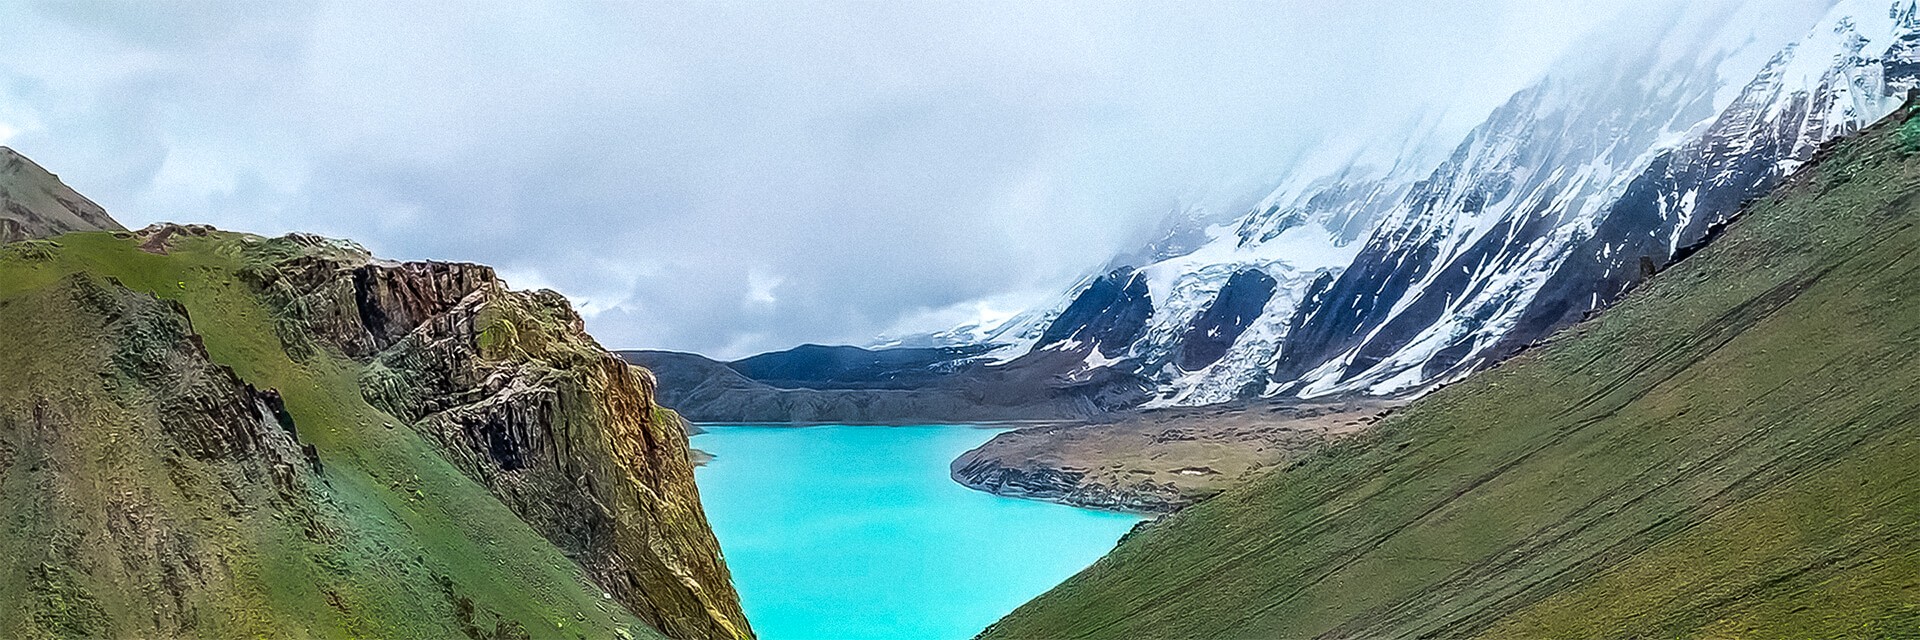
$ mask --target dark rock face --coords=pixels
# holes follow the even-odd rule
[[[583,332],[583,321],[557,292],[509,292],[489,267],[454,263],[375,264],[348,254],[336,259],[308,257],[282,261],[257,273],[258,283],[298,327],[291,336],[317,336],[321,345],[369,362],[360,384],[367,400],[436,440],[447,457],[578,562],[606,590],[643,619],[675,638],[743,638],[751,635],[697,498],[683,420],[655,404],[653,376],[605,351]]]
[[[1036,349],[1042,349],[1070,341],[1089,343],[1103,355],[1113,357],[1123,354],[1143,330],[1154,309],[1145,277],[1124,266],[1094,280],[1048,327],[1037,343]]]
[[[1488,281],[1470,276],[1482,269],[1505,271],[1519,269],[1527,245],[1510,242],[1506,238],[1541,238],[1553,232],[1553,219],[1541,216],[1504,219],[1470,248],[1444,267],[1401,313],[1380,325],[1377,314],[1361,325],[1363,331],[1379,330],[1371,335],[1351,334],[1344,336],[1346,344],[1361,344],[1343,380],[1359,374],[1406,348],[1420,333],[1449,316],[1455,316],[1464,330],[1457,340],[1449,344],[1423,365],[1426,378],[1438,377],[1458,367],[1469,368],[1480,365],[1479,361],[1461,363],[1475,349],[1476,339],[1498,307],[1484,305],[1468,315],[1457,315],[1463,310],[1455,307],[1455,301],[1475,298],[1484,294]],[[1373,309],[1377,313],[1386,311],[1389,307]]]
[[[1183,370],[1194,371],[1205,367],[1219,360],[1233,343],[1262,312],[1265,306],[1275,293],[1277,282],[1271,277],[1255,268],[1236,272],[1223,287],[1212,304],[1189,328],[1175,362]]]
[[[101,207],[61,183],[56,176],[9,148],[0,145],[0,244],[24,240],[48,238],[75,231],[124,230]]]
[[[211,365],[204,346],[189,324],[184,307],[170,301],[144,300],[129,291],[98,287],[83,279],[74,280],[75,294],[91,303],[99,303],[98,309],[120,319],[114,363],[119,374],[155,392],[162,426],[191,456],[205,461],[242,459],[266,448],[265,439],[278,435],[293,436],[293,425],[275,392],[262,392],[241,381],[229,367]],[[282,434],[260,427],[264,424],[278,426]]]
[[[1558,175],[1536,169],[1591,156],[1592,139],[1581,145],[1562,145],[1555,134],[1582,135],[1589,129],[1610,130],[1618,126],[1609,119],[1589,123],[1561,113],[1542,120],[1535,111],[1546,94],[1542,87],[1526,89],[1494,112],[1429,178],[1415,184],[1405,198],[1409,212],[1403,224],[1373,238],[1348,268],[1323,290],[1316,286],[1292,317],[1271,378],[1281,384],[1296,383],[1308,372],[1351,351],[1355,353],[1341,380],[1356,376],[1405,347],[1414,337],[1443,317],[1459,312],[1461,302],[1484,294],[1487,281],[1474,274],[1511,270],[1524,260],[1531,244],[1554,230],[1557,220],[1541,201],[1538,211],[1519,211],[1500,220],[1472,245],[1448,257],[1443,251],[1458,217],[1474,216],[1515,193],[1557,188]],[[1507,140],[1518,150],[1491,163],[1480,150]],[[1477,333],[1477,325],[1459,333],[1469,339]],[[1465,318],[1464,324],[1483,323],[1487,318]]]
[[[1592,235],[1572,250],[1568,258],[1544,285],[1515,328],[1499,343],[1501,352],[1511,352],[1611,304],[1647,278],[1696,250],[1748,203],[1782,184],[1794,168],[1811,159],[1828,129],[1845,136],[1856,128],[1824,120],[1824,113],[1840,97],[1826,91],[1792,97],[1772,117],[1766,110],[1777,89],[1775,79],[1764,75],[1747,86],[1740,97],[1701,136],[1657,159],[1612,205]],[[1904,35],[1885,60],[1884,77],[1892,83],[1920,80],[1920,66],[1911,52],[1920,32]]]
[[[362,265],[352,270],[352,285],[362,325],[371,336],[375,349],[384,349],[403,338],[416,327],[450,311],[470,294],[498,281],[492,268],[480,265],[437,262],[408,262],[396,266]]]

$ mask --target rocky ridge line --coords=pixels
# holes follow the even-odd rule
[[[329,348],[368,365],[360,383],[366,400],[435,440],[449,459],[580,564],[608,593],[648,622],[675,638],[751,638],[751,633],[698,500],[683,420],[655,404],[653,376],[599,347],[564,298],[553,291],[510,291],[490,267],[466,263],[377,261],[357,246],[305,234],[256,242],[249,278],[282,313],[282,340],[291,354]]]

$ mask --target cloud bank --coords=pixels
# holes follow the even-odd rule
[[[553,287],[576,301],[603,343],[616,348],[670,348],[730,357],[807,342],[864,343],[881,334],[928,330],[1042,301],[1149,235],[1168,213],[1187,206],[1232,207],[1280,177],[1305,151],[1434,117],[1454,136],[1548,67],[1578,35],[1631,8],[1609,1],[1468,0],[1453,3],[1275,1],[1251,3],[905,2],[494,3],[452,13],[430,3],[8,3],[0,6],[0,141],[36,158],[131,226],[169,219],[272,234],[298,229],[357,239],[385,257],[492,263],[517,287]]]

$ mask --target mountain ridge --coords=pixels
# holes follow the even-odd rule
[[[1919,475],[1904,460],[1915,454],[1920,368],[1920,192],[1920,106],[1911,101],[1861,135],[1831,141],[1776,190],[1745,210],[1715,241],[1632,290],[1622,302],[1504,363],[1429,394],[1400,410],[1363,437],[1330,447],[1133,532],[1109,556],[985,630],[982,638],[1563,637],[1903,637],[1920,632],[1911,594],[1920,591]]]
[[[1021,315],[1038,329],[979,333],[1001,361],[1036,351],[1070,352],[1087,358],[1083,369],[1109,368],[1147,378],[1156,390],[1145,406],[1196,406],[1257,397],[1337,398],[1350,394],[1411,396],[1489,365],[1604,306],[1691,246],[1748,200],[1767,192],[1810,155],[1819,143],[1857,130],[1891,111],[1920,78],[1920,6],[1910,0],[1839,0],[1796,36],[1771,25],[1763,39],[1744,29],[1767,20],[1762,3],[1741,3],[1727,16],[1721,4],[1682,7],[1646,40],[1599,48],[1630,53],[1590,60],[1575,56],[1498,108],[1435,166],[1411,160],[1340,167],[1315,180],[1295,175],[1241,218],[1206,229],[1209,241],[1083,282],[1053,304]],[[1277,282],[1262,308],[1236,310],[1231,340],[1219,341],[1214,313],[1233,277],[1253,271]],[[1121,271],[1143,284],[1151,307],[1068,314],[1090,296],[1104,301]],[[1098,328],[1099,353],[1067,337]],[[1215,357],[1191,358],[1188,343],[1225,342],[1197,347]]]
[[[1136,378],[1111,371],[1085,377],[1062,375],[1078,366],[1079,360],[1045,353],[1004,363],[985,363],[980,355],[928,360],[918,357],[931,353],[954,353],[946,348],[859,350],[886,359],[907,352],[903,360],[914,366],[891,370],[887,377],[840,379],[848,371],[803,357],[785,363],[779,378],[752,378],[730,364],[690,353],[637,350],[618,351],[619,357],[655,372],[661,379],[662,400],[696,423],[866,424],[873,425],[938,424],[958,422],[1038,422],[1077,421],[1137,404],[1144,387]]]
[[[1674,6],[1673,15],[1586,49],[1625,52],[1590,58],[1575,54],[1501,105],[1446,153],[1432,154],[1432,144],[1394,146],[1389,138],[1317,174],[1296,172],[1241,216],[1174,216],[1164,239],[1102,267],[1050,304],[1026,310],[993,327],[976,325],[886,341],[879,346],[962,347],[971,353],[944,363],[945,370],[1044,361],[1055,380],[1101,377],[1135,380],[1145,389],[1132,404],[1103,403],[1110,410],[1208,405],[1263,398],[1336,401],[1357,396],[1408,398],[1491,365],[1605,306],[1709,237],[1709,230],[1778,183],[1826,140],[1850,133],[1892,110],[1920,78],[1920,5],[1911,0],[1835,0],[1824,9],[1783,12],[1809,22],[1803,27],[1777,25],[1766,1]],[[811,420],[860,419],[828,409]]]
[[[99,206],[65,185],[55,175],[9,147],[0,146],[0,204],[0,244],[22,240],[41,239],[75,231],[112,231],[125,229]]]

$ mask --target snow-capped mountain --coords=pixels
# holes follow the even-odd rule
[[[1689,3],[1668,16],[1646,16],[1633,44],[1577,49],[1618,53],[1577,55],[1501,106],[1446,155],[1414,147],[1386,154],[1387,162],[1350,162],[1325,175],[1292,177],[1236,221],[1211,225],[1191,249],[1088,279],[1056,305],[1032,311],[994,334],[998,357],[1063,352],[1082,355],[1081,372],[1102,367],[1140,375],[1159,387],[1151,405],[1197,405],[1250,396],[1405,393],[1444,382],[1486,365],[1606,304],[1704,239],[1746,201],[1769,191],[1827,140],[1855,131],[1899,107],[1920,73],[1920,26],[1915,0],[1840,0],[1813,24],[1783,30],[1777,2]]]

